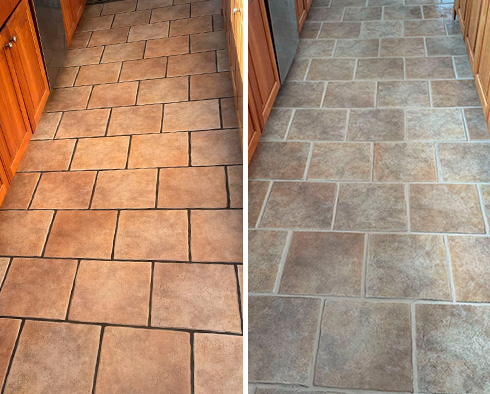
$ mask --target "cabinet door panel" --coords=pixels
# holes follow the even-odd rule
[[[477,44],[478,30],[479,30],[480,22],[481,9],[483,0],[472,0],[469,4],[466,12],[467,14],[465,23],[466,27],[465,39],[469,57],[473,70],[474,70],[475,52]]]
[[[306,0],[295,0],[296,6],[296,11],[298,26],[298,30],[300,34],[301,31],[304,23],[306,19],[307,13],[307,7]]]
[[[83,12],[87,0],[61,0],[61,5],[67,42],[69,45]]]

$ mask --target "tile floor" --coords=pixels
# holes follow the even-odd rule
[[[315,0],[304,27],[294,65],[281,90],[250,167],[249,199],[249,364],[250,394],[405,393],[490,394],[490,264],[490,137],[477,96],[459,26],[452,19],[452,0]]]
[[[229,72],[220,1],[127,0],[86,7],[67,58],[36,131],[0,211],[0,377],[1,393],[98,393],[228,394],[242,392],[242,317],[241,302],[242,246],[242,157]]]

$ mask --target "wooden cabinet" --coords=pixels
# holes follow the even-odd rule
[[[74,33],[79,22],[83,12],[86,4],[86,0],[61,0],[61,5],[66,35],[67,43],[70,44]]]
[[[302,28],[307,17],[308,12],[311,7],[312,3],[313,0],[295,0],[296,7],[296,11],[298,26],[298,32],[301,33]]]

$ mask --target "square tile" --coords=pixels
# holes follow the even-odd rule
[[[193,261],[206,262],[241,262],[243,257],[242,232],[243,211],[239,210],[196,210],[191,212],[191,252]]]
[[[354,59],[313,59],[308,71],[307,80],[319,81],[334,80],[352,80],[354,75],[355,61]]]
[[[45,256],[54,257],[91,258],[107,259],[111,258],[113,242],[116,227],[117,211],[58,211],[53,222],[52,228],[46,245]]]
[[[403,30],[403,21],[370,21],[368,22],[363,22],[360,35],[361,38],[374,38],[393,37],[402,36]]]
[[[169,103],[174,102],[187,101],[188,99],[189,84],[188,77],[176,77],[174,78],[166,78],[151,80],[141,81],[139,85],[139,89],[137,101],[137,105],[156,103]],[[166,107],[164,116],[166,116],[167,109]],[[153,59],[147,59],[144,61],[151,60],[155,60]]]
[[[481,108],[464,108],[464,114],[470,140],[485,140],[490,139],[490,130],[487,124],[485,117]]]
[[[399,142],[401,143],[376,143],[374,153],[374,181],[399,181],[404,182],[437,181],[437,170],[435,160],[436,155],[433,144],[429,143],[419,143],[415,142],[411,143]]]
[[[372,146],[368,143],[329,143],[319,142],[314,144],[313,154],[308,174],[308,179],[345,180],[370,180],[371,166]]]
[[[72,49],[68,50],[64,64],[64,67],[78,66],[92,64],[98,64],[102,56],[103,48],[99,47],[95,47],[93,48]]]
[[[174,6],[157,8],[153,10],[150,22],[153,23],[163,21],[168,21],[172,20],[190,18],[190,4],[183,4]]]
[[[406,111],[407,127],[407,135],[409,140],[462,140],[466,139],[466,135],[464,125],[461,109],[455,108],[453,109],[437,109],[415,110],[410,110]]]
[[[189,75],[196,74],[211,73],[216,72],[216,60],[214,51],[209,52],[195,53],[175,56],[170,57],[168,61],[168,67],[167,76],[171,77],[174,76]]]
[[[114,259],[147,260],[165,260],[188,261],[188,223],[187,212],[182,210],[163,211],[159,210],[144,211],[136,210],[126,210],[120,212],[118,227],[115,244],[114,253]]]
[[[439,20],[412,20],[404,22],[404,36],[440,36],[445,35],[445,27],[443,21]]]
[[[309,182],[276,182],[273,185],[260,225],[261,227],[284,228],[325,229],[330,229],[332,222],[334,201],[336,190],[336,184],[331,183]]]
[[[1,206],[1,209],[27,209],[28,207],[39,180],[40,174],[36,173],[19,173],[14,176],[12,183],[9,186],[8,192]]]
[[[161,38],[168,37],[169,31],[169,22],[160,22],[158,23],[153,23],[134,26],[131,27],[128,38],[128,42],[157,39]]]
[[[412,391],[412,351],[410,317],[410,305],[403,303],[375,303],[357,300],[327,300],[324,308],[318,353],[316,362],[314,384],[318,386],[323,386],[390,391]]]
[[[199,130],[216,129],[220,128],[219,100],[205,100],[203,101],[194,101],[190,102],[169,104],[165,106],[163,130],[167,132],[172,131],[188,131]]]
[[[427,52],[428,56],[433,56],[444,55],[448,56],[463,55],[467,54],[465,45],[463,41],[461,36],[459,35],[444,37],[426,37]]]
[[[95,392],[97,394],[112,392],[130,392],[134,394],[153,393],[157,392],[191,394],[191,350],[189,333],[158,330],[138,329],[126,327],[107,327],[104,332]]]
[[[288,139],[301,140],[342,141],[344,140],[346,130],[347,114],[347,110],[333,110],[325,109],[317,110],[299,109],[295,111],[288,135]],[[287,122],[286,127],[290,122],[288,116],[283,120]],[[266,128],[271,124],[271,117],[269,117]]]
[[[0,211],[0,256],[40,256],[42,252],[49,229],[53,215],[53,211]]]
[[[465,233],[484,233],[485,231],[481,209],[476,185],[449,184],[415,184],[410,186],[410,218],[412,231],[446,232]]]
[[[91,36],[88,45],[89,47],[93,47],[97,46],[118,44],[125,43],[127,40],[129,32],[129,27],[121,27],[121,28],[102,30],[94,31]]]
[[[137,262],[105,261],[81,261],[77,273],[69,315],[70,320],[89,322],[135,325],[147,325],[149,313],[151,272],[151,263]]]
[[[440,300],[451,300],[445,248],[443,237],[439,235],[411,235],[371,234],[369,238],[369,248],[366,279],[366,293],[367,297],[386,298],[397,298]]]
[[[31,141],[26,151],[18,168],[18,172],[33,171],[50,171],[67,170],[69,166],[76,140],[70,140],[56,141],[46,140],[44,141]]]
[[[173,37],[150,40],[147,41],[144,58],[150,58],[164,56],[176,55],[185,54],[189,52],[189,36],[179,36],[177,37]]]
[[[216,98],[229,97],[233,97],[233,86],[230,72],[223,72],[221,73],[217,73],[198,75],[194,75],[190,77],[190,100],[199,100]]]
[[[360,234],[334,233],[320,233],[298,232],[293,235],[281,280],[279,292],[289,294],[312,294],[350,296],[360,296],[364,248],[364,235]]]
[[[389,6],[384,7],[384,14],[383,16],[385,20],[394,20],[417,19],[422,19],[422,14],[420,6],[412,6],[395,5]]]
[[[148,79],[160,78],[164,78],[166,73],[167,58],[154,58],[150,59],[146,59],[127,61],[123,62],[122,70],[120,76],[119,80],[122,81],[141,80]]]
[[[66,315],[78,261],[73,260],[35,259],[22,259],[14,258],[11,264],[0,294],[0,311],[1,315],[58,319],[64,319]]]
[[[407,79],[434,79],[455,78],[452,57],[425,57],[423,58],[409,58],[405,59],[406,73]]]
[[[142,59],[143,57],[145,46],[145,41],[138,41],[140,42],[124,43],[112,45],[105,46],[104,54],[102,58],[101,63],[108,63],[122,61]]]
[[[10,363],[10,359],[13,353],[16,341],[21,324],[21,320],[13,319],[0,319],[0,341],[2,344],[2,349],[0,353],[0,380],[3,384]]]
[[[486,143],[463,144],[459,143],[441,143],[438,147],[441,165],[442,179],[445,181],[480,182],[490,182],[490,144]]]
[[[284,384],[301,384],[306,385],[309,381],[310,367],[313,357],[318,323],[320,316],[322,300],[313,298],[278,297],[262,296],[250,296],[249,304],[249,381],[254,382],[273,383],[280,382]]]
[[[58,393],[69,392],[73,394],[84,394],[92,390],[93,378],[97,360],[101,328],[94,325],[72,324],[60,322],[34,321],[27,320],[24,326],[7,380],[4,392],[11,394],[21,392],[40,394],[48,392]]]
[[[377,101],[378,107],[428,107],[430,104],[429,100],[428,83],[425,81],[413,81],[409,82],[401,81],[390,82],[384,81],[378,83],[378,97]]]
[[[379,231],[407,231],[407,218],[405,189],[403,184],[353,184],[341,184],[339,191],[336,216],[334,226],[336,230]]]
[[[415,306],[416,316],[418,387],[425,392],[451,393],[462,392],[485,392],[488,388],[488,372],[490,368],[490,361],[487,356],[490,349],[490,345],[488,326],[490,322],[490,310],[488,306],[454,305],[428,305],[420,304]]]
[[[331,108],[374,108],[376,99],[376,82],[332,82],[328,84],[326,92],[323,106]]]
[[[56,138],[70,138],[89,137],[104,136],[106,132],[108,120],[110,115],[110,109],[93,109],[95,110],[72,111],[64,113],[60,125],[56,134]]]
[[[217,264],[201,264],[157,263],[154,269],[152,300],[151,325],[159,327],[169,327],[226,332],[241,332],[240,319],[237,291],[237,284],[234,267],[229,265]]]
[[[270,182],[262,181],[248,181],[248,193],[249,199],[248,208],[249,212],[248,216],[248,227],[255,227],[264,203],[267,194],[270,186]]]
[[[32,136],[31,140],[52,139],[56,133],[62,114],[61,112],[57,113],[56,112],[50,113],[45,111],[41,116],[41,117]]]
[[[381,80],[385,79],[389,80],[400,79],[404,79],[404,61],[400,58],[384,58],[380,59],[359,59],[357,64],[356,79],[367,80]]]
[[[198,34],[194,34],[190,36],[190,40],[191,52],[198,52],[214,50],[222,50],[227,49],[226,36],[222,31],[217,31],[215,32],[211,32]]]
[[[191,149],[192,165],[223,165],[242,164],[243,160],[240,142],[240,135],[237,129],[228,129],[226,130],[213,130],[202,132],[194,132],[191,136]]]
[[[188,137],[187,133],[171,133],[167,134],[137,135],[132,137],[131,147],[128,164],[128,168],[166,167],[187,166],[189,162],[188,143]]]
[[[379,39],[347,39],[343,40],[337,40],[337,45],[335,51],[335,57],[378,57]]]
[[[470,106],[480,106],[480,101],[474,80],[447,80],[445,81],[431,81],[431,87],[433,106],[436,107],[447,107]]]
[[[381,38],[381,48],[380,53],[381,57],[400,56],[425,56],[425,49],[424,38]]]
[[[79,139],[71,166],[71,170],[104,169],[113,169],[124,168],[126,165],[129,143],[129,137],[104,137],[100,138]]]
[[[99,172],[91,207],[93,209],[114,209],[137,208],[154,208],[156,196],[157,169],[143,169],[141,170],[125,170],[105,171]]]
[[[281,86],[278,95],[274,104],[275,107],[293,107],[297,108],[310,107],[310,108],[315,107],[320,108],[325,88],[325,83],[321,82],[287,82]]]
[[[133,105],[135,104],[138,86],[138,82],[126,82],[122,83],[99,85],[94,86],[88,107],[89,108],[97,108],[112,107]]]
[[[170,36],[174,36],[187,35],[208,32],[213,30],[213,25],[211,16],[204,16],[200,17],[186,19],[176,20],[170,22]]]
[[[158,208],[227,208],[227,193],[225,169],[222,167],[187,167],[185,168],[169,168],[160,170],[160,174],[158,196]]]
[[[139,10],[141,11],[136,11],[119,14],[115,15],[112,25],[113,28],[119,27],[139,25],[144,24],[148,24],[150,21],[150,14],[151,14],[150,10]]]
[[[96,172],[92,171],[84,171],[82,172],[51,172],[43,173],[31,204],[31,209],[88,209],[96,176]]]
[[[85,86],[81,87],[74,87],[53,89],[43,111],[48,112],[65,111],[85,109],[87,105],[92,89],[90,86]]]
[[[111,117],[107,131],[107,135],[128,135],[135,134],[160,133],[162,125],[163,107],[161,104],[155,104],[151,105],[112,108]]]
[[[361,28],[361,23],[355,22],[325,22],[322,26],[319,36],[320,39],[328,38],[329,39],[352,38],[358,38],[360,34]]]
[[[403,110],[395,109],[371,109],[365,110],[351,110],[349,121],[347,136],[347,140],[355,140],[378,141],[388,140],[390,141],[403,140],[405,133],[405,116]]]

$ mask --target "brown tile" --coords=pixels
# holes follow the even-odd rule
[[[12,354],[14,349],[20,326],[22,320],[12,319],[0,319],[0,343],[2,343],[2,347],[0,351],[0,383],[3,385],[4,380],[6,376]]]
[[[98,85],[94,86],[88,107],[89,108],[116,107],[117,106],[133,105],[135,104],[138,86],[138,82],[124,82],[126,83],[121,83]]]
[[[160,175],[158,197],[158,208],[226,208],[227,204],[227,192],[225,171],[223,167],[191,167],[187,168],[169,168],[160,170]]]
[[[328,84],[326,92],[323,106],[333,108],[366,108],[375,107],[376,95],[376,82],[333,82]]]
[[[210,73],[216,72],[216,64],[215,51],[207,52],[188,54],[170,57],[168,63],[168,69],[167,74],[169,77],[174,76]]]
[[[0,214],[0,255],[5,256],[40,256],[47,236],[53,215],[52,211],[2,211]]]
[[[110,29],[113,23],[114,15],[109,15],[105,16],[87,17],[82,17],[77,27],[77,32],[95,31],[100,30]]]
[[[203,16],[201,17],[171,21],[170,24],[170,36],[176,36],[208,32],[213,30],[212,24],[212,20],[211,16]]]
[[[83,48],[87,47],[90,38],[92,34],[93,33],[88,31],[86,32],[75,32],[70,43],[69,48]]]
[[[477,189],[475,185],[435,184],[415,184],[410,186],[410,211],[411,227],[412,231],[448,232],[467,233],[484,233],[485,230],[480,205]]]
[[[490,182],[490,144],[486,143],[463,144],[459,143],[441,143],[438,147],[442,177],[442,181],[477,182]]]
[[[196,210],[191,212],[191,252],[193,261],[210,262],[242,262],[242,210]]]
[[[455,78],[452,57],[425,57],[423,58],[405,58],[406,72],[407,79],[432,79]]]
[[[151,272],[151,263],[139,262],[104,261],[81,261],[78,270],[69,312],[69,319],[77,321],[137,325],[147,325],[149,312]]]
[[[180,36],[174,37],[164,38],[152,40],[147,41],[145,52],[145,58],[150,58],[164,56],[176,55],[185,54],[189,52],[189,36]]]
[[[242,164],[243,160],[240,139],[240,135],[237,129],[227,129],[225,130],[214,130],[202,132],[193,132],[191,138],[191,151],[192,165],[221,165]]]
[[[240,336],[197,333],[194,338],[195,354],[194,386],[196,394],[218,394],[237,393],[242,392],[243,386],[243,363],[242,359],[243,349],[243,340]]]
[[[347,296],[360,296],[361,290],[364,248],[364,235],[360,234],[334,233],[320,233],[300,232],[293,235],[281,280],[279,293],[296,294],[317,294]]]
[[[92,47],[104,45],[109,45],[125,43],[128,37],[129,27],[124,27],[120,28],[103,30],[96,31],[92,33],[88,46]]]
[[[249,211],[248,226],[251,227],[255,227],[257,223],[261,210],[269,188],[270,182],[262,181],[248,181],[248,195],[249,199],[248,206]]]
[[[58,319],[64,319],[68,308],[70,296],[77,266],[77,260],[33,259],[19,259],[15,258],[12,262],[0,295],[0,311],[1,315]]]
[[[188,101],[188,92],[189,86],[188,77],[176,77],[174,78],[164,78],[155,80],[141,81],[139,87],[138,100],[137,104],[139,105],[143,104],[158,103],[167,103],[183,101]],[[169,106],[166,106],[164,116],[166,117]],[[139,72],[140,68],[138,67],[134,71]],[[155,60],[156,59],[148,59],[144,61]]]
[[[18,171],[48,171],[67,170],[74,150],[75,140],[52,141],[49,140],[45,141],[31,141],[19,166]]]
[[[369,251],[367,265],[366,293],[367,297],[388,298],[397,298],[443,300],[451,300],[447,267],[446,255],[443,237],[439,235],[415,235],[371,234],[369,238]]]
[[[102,12],[102,15],[107,15],[120,13],[124,13],[128,12],[135,11],[137,0],[124,0],[122,1],[112,2],[104,4]]]
[[[439,20],[412,20],[404,22],[404,36],[438,36],[445,35],[445,29],[443,21]]]
[[[46,247],[45,256],[54,257],[68,257],[109,259],[111,255],[116,223],[117,211],[58,211],[54,220],[48,241]]]
[[[198,52],[214,50],[222,50],[227,49],[226,39],[226,35],[221,31],[214,31],[216,32],[211,32],[191,35],[190,38],[191,52]]]
[[[50,172],[42,174],[39,184],[31,204],[31,209],[88,209],[96,176],[96,172],[90,171],[84,171],[82,172]]]
[[[74,83],[76,77],[78,73],[79,68],[80,67],[77,66],[73,67],[65,67],[60,69],[55,81],[54,88],[67,87],[72,87]]]
[[[157,39],[165,37],[168,37],[169,29],[169,22],[161,22],[159,23],[154,23],[142,25],[132,26],[130,30],[128,38],[128,42],[137,41]]]
[[[307,80],[315,80],[319,81],[334,80],[352,80],[354,75],[354,70],[356,61],[353,59],[313,59],[308,71]]]
[[[92,89],[89,85],[82,87],[76,87],[53,89],[45,106],[44,111],[49,112],[85,109]]]
[[[480,102],[475,83],[473,80],[447,80],[443,81],[431,81],[432,102],[434,107],[447,107],[470,106],[479,106]]]
[[[209,0],[207,1],[197,2],[192,5],[191,14],[192,17],[205,16],[203,15],[221,14],[221,0]]]
[[[154,270],[154,277],[152,297],[151,326],[169,327],[226,332],[241,332],[238,298],[237,293],[237,284],[234,267],[230,265],[206,264],[156,263]]]
[[[469,134],[470,140],[483,140],[490,139],[490,130],[487,124],[485,117],[481,108],[465,108],[464,113]]]
[[[152,11],[151,19],[151,23],[181,19],[190,18],[190,4],[182,4],[184,5],[179,5],[167,7],[157,8]]]
[[[155,104],[151,105],[123,107],[113,108],[112,111],[108,129],[107,135],[124,135],[135,134],[158,133],[161,131],[163,109],[161,104]]]
[[[187,212],[184,210],[170,210],[166,211],[158,210],[148,210],[144,211],[138,210],[126,210],[120,212],[120,215],[115,245],[114,254],[114,259],[147,260],[163,260],[188,261],[188,223]]]
[[[409,140],[465,140],[466,136],[462,114],[458,107],[453,109],[437,109],[415,110],[410,110],[406,111],[407,127],[407,135]]]
[[[378,55],[379,41],[378,39],[348,39],[342,40],[337,40],[337,45],[335,51],[335,57],[375,57]],[[321,50],[321,52],[315,55],[319,56],[325,56]],[[309,52],[311,53],[311,48]]]
[[[218,14],[214,14],[213,16],[212,14],[213,25],[214,31],[224,31],[225,29],[225,24],[223,15]]]
[[[228,185],[230,197],[230,208],[243,208],[243,166],[227,166],[228,181]]]
[[[220,100],[221,107],[221,111],[222,123],[223,128],[237,128],[239,124],[238,121],[238,117],[236,108],[235,103],[235,97],[225,98]]]
[[[125,327],[107,327],[105,331],[102,345],[95,394],[114,392],[139,394],[163,392],[168,393],[191,394],[191,368],[190,364],[191,356],[190,337],[189,333],[158,330],[137,329]]]
[[[173,4],[173,0],[140,0],[138,1],[137,10],[139,10],[150,9],[169,6]]]
[[[140,10],[142,11],[137,11],[120,14],[115,15],[112,25],[113,28],[120,27],[139,25],[144,24],[148,24],[150,20],[150,14],[151,14],[150,10]]]
[[[64,67],[78,66],[83,65],[94,64],[98,64],[101,58],[102,53],[104,48],[95,47],[97,48],[70,49],[67,53],[66,60],[65,59]]]
[[[320,108],[321,103],[325,88],[325,82],[286,82],[280,89],[274,105],[277,107],[292,107],[301,108],[305,107],[310,108],[315,107]]]
[[[319,38],[323,39],[327,38],[331,39],[350,38],[358,38],[360,34],[361,28],[361,23],[355,22],[328,22],[323,24],[319,36]]]
[[[88,85],[103,84],[117,82],[118,80],[121,68],[121,62],[114,62],[116,63],[99,64],[95,65],[83,66],[80,69],[75,85],[77,86],[84,85]]]
[[[348,140],[372,140],[376,141],[381,140],[403,140],[405,127],[404,114],[404,110],[392,109],[372,109],[364,110],[360,109],[358,110],[352,110],[350,116],[347,135]]]
[[[157,178],[157,169],[144,169],[142,170],[126,170],[104,171],[99,173],[91,207],[93,209],[111,209],[134,208],[151,208],[155,207],[156,186]]]
[[[219,72],[230,71],[231,69],[229,59],[229,55],[227,50],[218,50],[217,52],[216,50],[217,56],[217,71]]]
[[[143,40],[138,42],[124,43],[121,44],[109,45],[105,48],[101,63],[107,63],[121,61],[133,60],[142,59],[144,53],[145,43]]]
[[[404,79],[404,61],[400,58],[383,58],[381,59],[359,59],[357,64],[356,79],[367,80],[381,80],[385,79],[389,80]]]
[[[103,169],[113,169],[124,168],[126,164],[129,144],[129,137],[104,137],[100,138],[79,139],[71,167],[72,170]]]
[[[14,176],[12,183],[9,186],[9,188],[5,198],[1,205],[1,209],[27,209],[32,197],[34,191],[38,183],[40,175],[39,173],[19,173]]]
[[[220,128],[219,100],[206,100],[204,101],[197,101],[182,103],[169,104],[165,106],[164,113],[163,131],[188,131],[199,130],[216,129]]]
[[[412,81],[408,82],[402,81],[383,81],[378,83],[378,96],[377,103],[378,107],[429,107],[429,101],[428,82],[424,81]]]
[[[335,195],[336,191],[336,184],[319,182],[277,182],[273,184],[271,192],[260,223],[260,227],[283,228],[324,229],[330,229],[332,222]]]
[[[87,5],[84,10],[83,15],[85,17],[93,17],[100,16],[103,6],[103,4],[94,4],[92,5]]]
[[[365,231],[369,230],[384,231],[407,231],[407,215],[404,184],[361,184],[349,183],[351,184],[340,184],[334,228],[338,230],[346,230]]]
[[[189,161],[188,144],[188,137],[187,133],[164,133],[166,134],[144,135],[133,136],[132,139],[128,165],[129,168],[162,167],[166,167],[187,166]]]
[[[84,394],[92,390],[94,370],[96,366],[101,327],[93,325],[72,324],[60,322],[26,321],[20,339],[5,388],[5,393],[11,394],[21,392],[36,394],[49,392],[58,393],[69,392],[73,394]]]
[[[229,97],[233,97],[233,89],[231,76],[230,72],[225,72],[221,73],[217,73],[198,75],[194,75],[190,77],[190,96],[191,100],[199,100],[215,98]]]
[[[51,113],[47,112],[44,112],[41,117],[32,137],[32,140],[51,139],[53,138],[57,130],[62,114],[61,112],[56,113],[56,112]]]
[[[381,39],[381,52],[380,50],[381,57],[400,56],[424,56],[425,54],[424,38],[385,38]]]
[[[161,78],[165,77],[166,71],[167,62],[167,58],[155,58],[153,59],[145,59],[141,60],[125,61],[123,65],[120,77],[120,81],[125,81],[147,79],[157,78]]]
[[[102,136],[106,133],[107,124],[110,112],[110,109],[94,109],[96,110],[73,111],[65,112],[57,133],[55,138],[68,138],[87,137]]]

